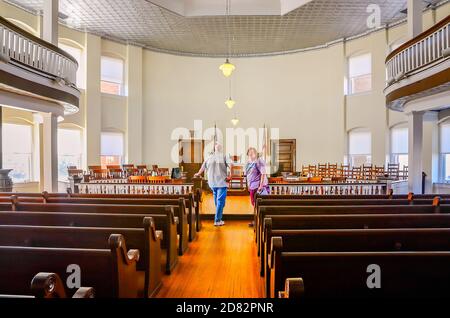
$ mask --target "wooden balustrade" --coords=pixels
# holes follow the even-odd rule
[[[84,194],[184,194],[193,193],[193,184],[167,184],[128,183],[126,179],[113,181],[114,180],[99,180],[98,182],[78,183],[78,192]]]
[[[273,184],[269,184],[269,194],[278,195],[373,195],[388,194],[390,187],[389,183],[368,183],[355,182],[351,183],[340,183],[300,184],[285,184],[279,183]]]
[[[70,86],[76,87],[76,73],[78,68],[78,64],[76,60],[66,52],[51,44],[19,28],[0,16],[0,57],[4,60],[17,62],[31,70],[50,75],[65,81]]]
[[[450,16],[449,16],[428,30],[424,32],[417,37],[407,42],[389,54],[386,60],[386,64],[388,79],[388,86],[402,79],[409,74],[446,58],[449,56],[450,42],[449,26],[450,22]]]

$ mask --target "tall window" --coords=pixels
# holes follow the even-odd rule
[[[116,95],[124,95],[124,64],[123,60],[105,56],[101,56],[101,92],[104,93]]]
[[[391,163],[399,164],[401,168],[408,165],[408,127],[393,127],[391,130],[391,154],[390,159]]]
[[[371,164],[372,159],[371,150],[372,147],[371,142],[371,132],[366,130],[360,129],[356,129],[349,132],[348,136],[349,152],[349,162],[350,166],[356,167],[361,166],[365,164]]]
[[[442,166],[442,179],[446,182],[450,182],[450,119],[440,125],[440,138],[441,142],[440,147]]]
[[[371,91],[372,87],[372,59],[371,54],[365,54],[349,58],[348,63],[348,88],[347,90],[349,94],[356,94]]]
[[[108,132],[102,132],[101,137],[101,164],[104,168],[108,165],[119,165],[123,163],[124,151],[124,137],[122,133]]]
[[[5,123],[7,124],[3,124],[3,133],[2,137],[3,145],[3,165],[5,169],[13,169],[10,175],[14,182],[19,183],[30,182],[32,178],[32,158],[33,150],[32,127],[31,125],[12,124]]]
[[[66,181],[68,176],[67,168],[70,166],[76,166],[79,170],[82,166],[82,134],[81,130],[77,129],[68,129],[58,128],[58,176],[59,180]]]
[[[76,76],[76,84],[78,88],[85,89],[85,78],[86,76],[84,59],[83,58],[83,50],[79,48],[61,43],[59,43],[59,47],[63,50],[70,54],[71,56],[75,58],[78,63],[78,68]]]

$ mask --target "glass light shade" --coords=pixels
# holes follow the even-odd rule
[[[228,59],[226,59],[225,63],[220,66],[219,68],[222,72],[225,77],[227,77],[231,76],[232,72],[235,70],[235,66],[234,65],[230,63]]]
[[[232,109],[236,103],[231,97],[229,98],[225,101],[226,106],[230,109]]]
[[[237,126],[239,122],[239,119],[236,117],[232,119],[231,122],[234,126]]]

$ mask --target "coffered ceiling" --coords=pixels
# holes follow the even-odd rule
[[[226,8],[226,0],[128,0],[60,0],[60,22],[73,28],[94,33],[117,41],[137,44],[150,49],[178,54],[210,56],[222,56],[230,53],[235,56],[277,54],[325,45],[334,41],[359,35],[369,31],[367,19],[371,13],[367,11],[369,5],[374,4],[379,5],[381,16],[381,26],[399,22],[407,16],[403,11],[408,0],[231,0],[229,19],[225,16]],[[4,0],[36,14],[41,14],[44,0]],[[440,5],[448,1],[429,0],[424,2],[424,8],[431,5]]]

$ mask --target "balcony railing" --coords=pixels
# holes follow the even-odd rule
[[[1,17],[0,18],[0,59],[7,62],[12,62],[31,71],[49,76],[59,81],[64,81],[66,85],[76,87],[76,74],[78,67],[77,61],[69,54],[55,46],[23,30]]]
[[[386,64],[388,77],[388,86],[399,81],[415,72],[437,63],[446,58],[450,57],[450,35],[449,30],[450,20],[450,16],[437,24],[417,37],[407,42],[389,54],[386,60]]]

